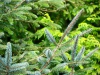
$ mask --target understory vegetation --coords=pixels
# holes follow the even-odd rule
[[[68,0],[0,0],[0,75],[99,75],[100,73],[100,38],[100,8],[100,1],[98,0]]]

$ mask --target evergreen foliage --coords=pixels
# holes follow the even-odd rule
[[[7,44],[7,48],[5,53],[5,57],[1,57],[0,55],[0,67],[1,65],[0,70],[0,75],[12,75],[25,74],[26,70],[25,69],[28,65],[28,63],[27,62],[23,63],[19,63],[15,64],[12,63],[12,49],[11,44],[9,41]]]
[[[89,57],[97,50],[99,49],[97,48],[93,50],[89,53],[83,58],[82,58],[81,54],[82,56],[84,48],[82,48],[81,53],[80,51],[76,57],[76,52],[78,43],[78,39],[80,35],[84,35],[85,32],[86,34],[86,32],[89,33],[87,31],[91,32],[90,31],[90,29],[86,31],[84,31],[84,33],[82,33],[78,36],[79,35],[76,35],[75,40],[73,47],[71,51],[71,59],[69,62],[68,59],[65,55],[66,54],[62,53],[64,63],[60,63],[53,68],[52,71],[56,72],[57,74],[58,75],[59,75],[59,72],[64,72],[65,74],[67,74],[74,75],[74,71],[75,65],[79,66],[79,64],[84,64],[84,58],[85,60]],[[72,21],[66,29],[66,30],[62,36],[61,39],[54,50],[53,49],[53,53],[49,60],[46,61],[44,65],[40,71],[42,72],[43,68],[44,70],[49,64],[50,66],[50,62],[51,63],[53,58],[54,58],[56,51],[60,48],[58,47],[62,47],[60,45],[62,41],[67,33],[65,32],[71,32],[69,31],[73,28],[69,26],[73,26],[74,22],[76,22],[80,16],[77,17],[77,15],[79,15],[81,11],[82,14],[81,10],[75,17],[77,19],[73,20]],[[70,65],[72,69],[71,72],[68,73],[65,69],[63,68],[67,66],[68,65],[69,67]],[[47,36],[48,40],[52,41],[50,40],[55,38],[51,37],[51,36],[50,32]],[[51,52],[47,54],[46,52],[46,56],[50,56],[48,55],[52,53]],[[64,71],[63,70],[63,69],[65,70]],[[48,53],[48,50],[47,51]],[[79,60],[80,59],[82,60]]]
[[[100,61],[100,51],[98,50],[100,46],[100,33],[99,35],[100,30],[99,23],[100,25],[99,19],[100,21],[100,8],[100,1],[98,0],[86,0],[82,1],[78,0],[0,0],[0,56],[0,69],[0,75],[26,75],[24,74],[31,75],[61,75],[59,74],[68,75],[74,75],[72,74],[79,75],[99,75],[100,73],[100,69],[99,65]],[[25,69],[29,62],[29,65],[27,71]],[[97,51],[93,56],[91,55],[96,51]],[[83,65],[87,63],[90,63],[87,65]],[[18,63],[20,62],[26,62],[24,63]],[[12,44],[12,49],[11,46],[11,42]],[[66,29],[66,25],[68,25],[67,27]],[[7,42],[7,46],[5,45]],[[82,12],[83,14],[81,17]],[[80,8],[85,8],[83,9]],[[50,41],[51,43],[48,42]]]

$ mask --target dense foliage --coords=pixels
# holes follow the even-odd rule
[[[83,56],[84,56],[90,52],[91,52],[91,50],[97,47],[100,47],[100,33],[99,35],[100,29],[100,25],[99,27],[100,21],[99,23],[100,19],[100,1],[98,0],[83,0],[85,1],[77,0],[0,0],[0,55],[4,56],[4,53],[6,48],[6,44],[7,42],[11,42],[12,43],[13,53],[13,62],[16,63],[23,62],[27,62],[31,65],[28,68],[28,70],[30,70],[36,74],[39,73],[40,67],[44,66],[42,65],[45,63],[41,61],[45,61],[47,60],[43,58],[45,57],[49,58],[51,56],[52,52],[60,38],[63,34],[63,32],[76,14],[78,13],[80,9],[84,8],[86,10],[85,11],[78,21],[74,27],[72,32],[67,36],[66,36],[62,42],[68,41],[70,39],[84,31],[90,28],[92,28],[92,32],[81,37],[80,37],[77,50],[76,53],[78,53],[80,49],[86,49]],[[100,60],[100,56],[99,51],[100,53],[99,49],[89,60],[89,64],[85,65],[79,65],[79,67],[76,67],[75,70],[76,75],[91,75],[89,74],[95,75],[100,74],[100,65],[99,67]],[[44,73],[50,73],[50,74],[51,75],[58,69],[59,72],[56,73],[56,75],[58,75],[57,73],[61,74],[66,72],[66,69],[69,73],[71,70],[69,66],[67,66],[62,69],[59,68],[59,66],[63,66],[62,67],[66,65],[66,63],[61,63],[63,62],[59,55],[60,53],[66,58],[66,55],[69,61],[70,60],[71,60],[70,54],[70,50],[67,52],[59,51],[56,53],[56,57],[54,57],[54,61],[51,62],[50,66],[48,66],[53,72],[51,73],[50,69],[46,69],[45,68]],[[51,43],[50,43],[46,37],[45,33],[48,34],[48,33],[53,35],[57,41],[55,43],[55,45]],[[72,43],[64,45],[60,50],[64,50],[69,49],[71,48],[69,47],[73,45],[73,41]],[[45,54],[49,53],[50,52],[49,56]],[[55,40],[51,40],[51,42],[54,41],[55,41]],[[67,60],[65,58],[65,60],[66,62]]]

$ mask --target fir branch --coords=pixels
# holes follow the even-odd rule
[[[6,64],[7,66],[11,66],[12,60],[12,50],[11,43],[9,41],[7,44],[7,49],[5,54]]]
[[[22,6],[22,2],[23,3],[27,0],[23,0],[15,6],[14,9],[18,8],[21,4]]]
[[[26,68],[26,66],[30,65],[26,62],[22,63],[13,64],[10,69],[10,72],[12,72],[20,70]]]
[[[78,64],[85,64],[90,62],[87,61],[76,61],[72,62],[68,62],[67,64],[69,65]]]
[[[44,56],[44,54],[40,54],[39,56],[36,56],[28,61],[31,61],[29,62],[34,61],[40,57]],[[72,49],[73,46],[68,47],[66,50],[62,51],[65,52],[66,52]],[[61,52],[60,54],[56,53],[55,56],[60,56],[61,56]],[[60,45],[59,49],[61,47]],[[25,61],[27,61],[26,59]],[[57,54],[58,55],[56,55],[56,54]]]
[[[52,56],[51,57],[45,64],[41,69],[40,72],[42,72],[44,68],[48,67],[47,66],[53,58],[55,56],[55,52],[61,47],[61,43],[65,36],[65,35],[69,33],[76,22],[84,10],[85,9],[81,9],[79,12],[74,18],[68,26],[60,40],[58,44],[54,50]]]
[[[33,58],[29,60],[29,62],[33,61],[39,58],[40,57],[44,56],[44,54],[40,54],[42,55],[36,56]],[[26,61],[27,61],[27,60],[26,59]]]
[[[29,64],[27,63],[23,63],[13,64],[12,66],[12,50],[11,43],[9,41],[7,44],[7,48],[5,54],[5,58],[2,58],[0,55],[0,64],[1,68],[0,66],[0,72],[4,73],[4,75],[13,75],[13,72],[19,71],[18,72],[25,68],[27,68],[25,67]]]
[[[38,71],[36,71],[35,70],[34,75],[40,75],[42,74]]]
[[[78,41],[78,36],[76,36],[75,41],[72,52],[71,53],[71,61],[74,62],[76,54],[76,52]],[[71,69],[72,67],[71,73],[70,71],[70,75],[74,75],[74,70],[75,64],[72,64]]]
[[[36,10],[44,12],[57,12],[57,10],[53,10],[47,9],[36,9]],[[35,9],[34,10],[35,12]]]
[[[89,29],[88,29],[82,32],[78,35],[80,37],[86,34],[89,34],[92,30],[92,28],[91,28]]]
[[[83,31],[72,38],[71,38],[67,41],[60,45],[63,46],[70,43],[74,40],[76,36],[81,37],[86,34],[89,34],[92,30],[92,28],[88,29],[84,31]]]
[[[57,45],[57,44],[54,38],[50,32],[46,29],[45,31],[46,37],[47,35],[48,40],[56,45]]]
[[[83,59],[82,57],[82,61],[83,61],[88,58],[92,56],[92,54],[98,50],[100,49],[98,47],[88,53]]]
[[[3,60],[4,58],[3,59],[0,55],[0,66],[6,66],[6,65]]]
[[[56,71],[56,72],[60,71],[66,67],[66,65],[69,65],[66,63],[62,63],[57,65],[52,69],[52,71]]]
[[[76,55],[76,51],[78,42],[78,36],[76,36],[75,41],[72,52],[71,53],[72,59],[70,60],[74,61]]]
[[[83,52],[84,54],[85,48],[86,47],[82,47],[80,51],[75,58],[75,61],[80,61],[82,57]]]
[[[23,54],[21,54],[21,55],[17,61],[20,61],[23,57],[24,59],[24,57],[27,53],[25,50]]]
[[[67,57],[61,49],[61,56],[64,62],[69,62],[68,58]]]
[[[79,12],[73,19],[64,32],[64,33],[59,42],[60,43],[61,43],[66,35],[68,35],[68,33],[72,30],[73,26],[74,26],[81,15],[84,11],[84,9],[81,9]]]
[[[46,75],[52,71],[49,69],[44,69],[43,72],[43,74],[41,75],[45,74],[43,75]]]
[[[50,49],[46,49],[48,50],[44,50],[46,51],[44,52],[47,58],[50,58],[52,55],[52,51]]]
[[[55,52],[59,49],[60,45],[57,45],[59,46],[55,46],[57,47],[55,48],[51,57],[40,70],[40,72],[42,72],[44,68],[48,67],[47,66],[53,58],[55,56]]]
[[[0,18],[0,21],[3,17],[4,16],[5,16],[16,10],[20,5],[26,1],[27,0],[23,0],[11,10],[7,11],[7,13],[2,14]]]
[[[0,68],[0,73],[5,73],[7,71],[1,67]]]

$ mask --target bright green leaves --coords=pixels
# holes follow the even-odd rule
[[[82,22],[82,23],[79,24],[78,30],[84,30],[94,27],[90,25],[90,24]]]
[[[14,23],[14,19],[12,17],[8,17],[7,20],[8,20],[10,25],[13,25]]]
[[[91,14],[86,20],[92,23],[96,22],[100,20],[100,17],[98,16],[100,13],[96,13],[98,14]]]
[[[88,12],[86,13],[91,13],[99,6],[95,5],[91,5],[93,6],[88,6],[86,10]]]
[[[54,29],[58,29],[59,28],[60,30],[61,26],[58,24],[54,23],[54,21],[52,21],[49,14],[47,13],[45,14],[44,15],[44,16],[39,17],[38,16],[37,21],[39,21],[39,23],[43,25],[44,26],[50,27],[49,26]]]
[[[85,36],[83,39],[83,36],[80,40],[80,44],[82,44],[86,45],[87,48],[93,48],[99,46],[100,47],[99,41],[97,40],[96,39],[93,35],[89,35],[89,37],[88,35],[86,39]]]
[[[43,28],[39,30],[35,33],[35,39],[40,39],[44,34],[45,28]]]
[[[49,22],[53,23],[53,22],[50,17],[48,13],[46,13],[45,15],[44,13],[44,17],[39,21],[46,23],[44,22]]]

